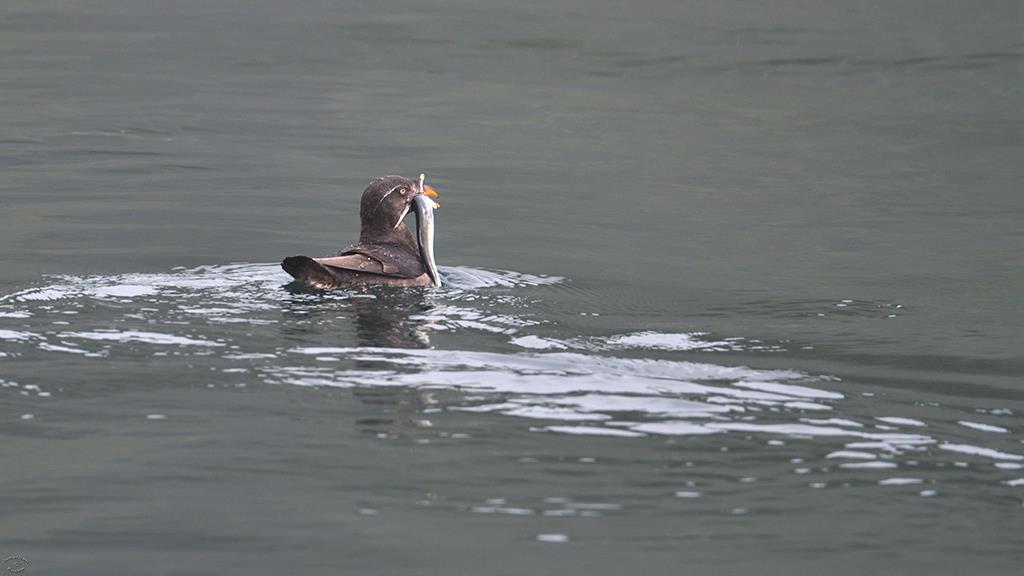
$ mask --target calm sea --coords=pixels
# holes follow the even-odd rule
[[[329,2],[94,0],[4,0],[0,12],[0,560],[12,574],[250,575],[1013,574],[1024,561],[1024,11],[1019,1],[992,2],[482,1]],[[435,250],[447,285],[439,290],[296,293],[277,264],[285,255],[327,255],[357,238],[359,194],[373,176],[422,173],[441,194]]]

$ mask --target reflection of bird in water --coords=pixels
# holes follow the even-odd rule
[[[420,290],[398,289],[381,285],[380,287],[367,287],[342,299],[335,293],[311,301],[305,297],[287,303],[284,311],[287,316],[299,321],[283,323],[282,328],[284,333],[298,336],[307,341],[312,339],[336,346],[419,348],[430,347],[430,342],[427,316],[434,307],[431,294]],[[339,331],[338,319],[351,319],[357,342],[339,342],[338,338],[344,338],[345,330]],[[287,289],[300,295],[305,291],[290,284]]]
[[[383,287],[370,290],[366,295],[375,298],[355,297],[351,301],[356,334],[361,347],[383,347],[426,348],[430,346],[429,331],[426,327],[427,320],[422,318],[433,308],[428,295],[418,290],[404,290]],[[351,393],[368,407],[365,415],[357,421],[364,432],[375,434],[407,434],[430,425],[430,421],[422,417],[421,410],[435,404],[434,391],[402,387],[357,386]],[[365,371],[394,370],[394,365],[368,360],[354,360],[354,368]]]
[[[441,282],[433,255],[433,209],[439,206],[432,200],[439,196],[431,187],[424,185],[422,173],[418,182],[399,176],[385,176],[372,181],[363,193],[360,204],[361,231],[358,242],[346,248],[333,257],[315,258],[296,256],[285,258],[281,265],[302,286],[318,289],[375,285],[402,286],[440,286]],[[415,238],[403,221],[411,210],[416,216],[418,233]]]
[[[305,341],[313,339],[333,346],[349,344],[337,342],[343,335],[338,333],[338,318],[351,319],[357,348],[426,348],[431,345],[427,318],[435,307],[432,293],[419,289],[404,289],[387,286],[366,286],[346,297],[338,298],[341,294],[336,292],[311,301],[306,298],[292,302],[288,315],[304,321],[285,323],[287,332],[296,333]],[[422,410],[437,403],[435,391],[393,386],[356,385],[351,392],[367,409],[356,422],[362,431],[372,434],[406,434],[430,426],[430,421],[420,416]],[[348,358],[330,368],[345,372],[349,370],[369,374],[395,370],[395,365],[381,361]],[[292,284],[287,288],[301,294],[306,286]]]
[[[418,318],[433,308],[428,296],[419,290],[398,290],[385,288],[375,289],[365,294],[374,298],[356,296],[350,301],[359,345],[370,347],[404,347],[424,348],[431,345],[425,319]]]

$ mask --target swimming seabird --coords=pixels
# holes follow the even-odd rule
[[[437,191],[423,183],[424,177],[421,173],[418,181],[394,175],[384,176],[371,181],[362,195],[360,206],[361,229],[359,241],[338,252],[335,256],[316,258],[301,255],[285,258],[280,265],[301,284],[309,288],[326,289],[375,285],[406,286],[441,286],[441,281],[433,256],[433,210],[439,206],[434,200],[438,198]],[[417,236],[413,235],[403,221],[410,210],[415,213],[417,224]]]

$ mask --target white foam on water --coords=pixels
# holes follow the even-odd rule
[[[667,435],[676,436],[703,435],[717,434],[723,432],[723,430],[715,429],[703,424],[686,421],[665,421],[663,422],[653,422],[634,425],[629,428],[634,431],[649,434]]]
[[[1024,459],[1024,455],[1012,453],[1002,452],[994,449],[965,444],[956,444],[947,442],[939,444],[939,448],[948,451],[979,456],[995,459],[1019,461]]]
[[[46,301],[57,300],[74,296],[75,295],[59,289],[53,288],[45,289],[33,289],[8,296],[18,301]]]
[[[893,486],[914,485],[923,483],[923,479],[915,478],[894,477],[885,479],[879,481],[878,484],[884,486]]]
[[[99,341],[109,341],[125,343],[142,343],[164,345],[197,346],[219,347],[225,345],[222,343],[161,333],[137,331],[94,331],[90,332],[63,332],[58,335],[63,338],[74,338]]]
[[[38,346],[39,349],[52,352],[59,352],[82,355],[88,357],[101,357],[107,355],[106,351],[92,352],[68,346],[56,345],[45,342],[41,342]]]
[[[193,295],[197,292],[230,294],[237,297],[241,288],[255,288],[263,291],[282,285],[289,278],[277,265],[261,264],[231,264],[219,266],[204,266],[167,273],[145,274],[126,274],[84,277],[65,275],[54,276],[56,281],[47,285],[27,289],[0,297],[0,302],[51,302],[63,300],[120,300],[163,295]]]
[[[910,426],[925,427],[925,423],[919,420],[909,418],[897,417],[875,417],[876,420],[889,424]]]
[[[265,372],[267,381],[320,386],[380,386],[447,387],[465,391],[476,390],[501,396],[501,402],[480,402],[460,409],[500,413],[512,416],[570,421],[591,420],[602,422],[602,426],[547,426],[543,430],[565,433],[615,435],[707,435],[732,432],[757,433],[803,438],[824,437],[853,437],[877,443],[894,454],[937,442],[929,436],[891,432],[865,431],[860,423],[847,419],[823,419],[810,423],[774,423],[737,420],[757,407],[776,406],[792,410],[829,409],[827,405],[797,400],[807,398],[835,401],[846,398],[843,394],[807,385],[815,379],[789,370],[760,370],[681,361],[625,358],[569,352],[524,352],[512,354],[449,350],[327,347],[290,348],[289,354],[319,357],[331,355],[350,361],[373,362],[375,366],[396,365],[396,369],[368,373],[364,370],[296,366],[270,367]]]
[[[624,372],[654,379],[653,383],[671,384],[672,380],[731,380],[763,378],[792,379],[808,379],[806,374],[789,370],[759,370],[743,367],[720,366],[715,364],[645,359],[623,358],[581,354],[568,352],[508,354],[470,351],[361,347],[297,347],[287,350],[292,353],[306,355],[342,354],[350,359],[371,361],[376,360],[402,365],[415,365],[427,363],[434,368],[485,368],[499,370],[504,369],[538,373],[548,370],[560,375],[578,374],[599,376]],[[725,387],[715,387],[716,391],[736,396],[753,398],[792,399],[788,396],[764,394],[735,390]]]
[[[513,334],[520,328],[538,324],[537,321],[507,315],[491,314],[477,309],[460,306],[437,304],[427,313],[409,316],[410,320],[417,320],[425,322],[427,327],[437,329],[469,328],[488,332]]]
[[[518,336],[510,340],[510,344],[529,349],[566,349],[597,352],[620,350],[683,351],[709,351],[713,352],[755,350],[781,350],[776,347],[746,344],[743,337],[732,337],[719,340],[706,339],[707,334],[702,332],[684,333],[666,333],[646,331],[604,337],[576,338],[562,340],[532,335]]]
[[[827,426],[815,426],[803,424],[765,424],[741,422],[730,422],[726,423],[712,422],[706,426],[724,430],[758,432],[776,434],[811,437],[820,436],[849,436],[879,440],[893,446],[931,444],[936,441],[929,436],[891,433],[874,433]]]
[[[607,511],[620,510],[624,507],[620,504],[611,502],[584,502],[570,501],[565,504],[571,508],[579,510],[586,510]]]
[[[562,282],[565,278],[554,276],[539,276],[504,270],[492,270],[464,267],[439,266],[439,272],[447,288],[468,289],[475,289],[495,287],[509,287],[536,286],[556,284]]]
[[[19,331],[0,329],[0,340],[21,341],[27,341],[37,336],[30,332]]]
[[[98,287],[93,290],[92,294],[98,298],[129,298],[152,295],[157,293],[157,289],[152,286],[125,284],[112,286]]]
[[[831,406],[809,402],[785,402],[784,407],[796,410],[827,411],[832,410]]]
[[[843,450],[830,453],[825,457],[829,459],[850,459],[869,460],[873,460],[877,458],[876,454],[868,452],[847,450]]]
[[[226,354],[221,357],[223,358],[233,360],[248,360],[269,359],[278,358],[277,354],[269,353],[236,353],[232,354]]]
[[[795,397],[819,399],[828,399],[839,400],[845,398],[842,394],[835,392],[814,388],[789,384],[783,384],[775,382],[762,382],[742,380],[733,384],[734,386],[776,393]]]
[[[840,468],[847,469],[888,469],[897,468],[897,464],[891,462],[873,461],[869,461],[865,462],[853,462],[840,464]]]
[[[713,339],[705,332],[668,333],[653,331],[643,331],[597,338],[584,338],[562,341],[569,348],[594,351],[621,350],[681,351],[729,352],[753,350],[765,352],[782,351],[781,347],[768,345],[748,340],[742,337],[730,337],[719,339]]]
[[[536,512],[531,509],[525,508],[498,506],[475,506],[470,509],[471,512],[483,514],[504,514],[516,516],[532,515]]]
[[[513,338],[510,343],[523,348],[539,350],[558,349],[567,349],[567,345],[555,340],[531,335]]]
[[[634,396],[607,394],[584,394],[558,398],[543,399],[542,402],[571,407],[580,412],[608,411],[626,412],[639,412],[650,415],[679,417],[706,418],[716,415],[737,411],[736,407],[717,405],[679,398],[668,398],[656,396]]]
[[[817,419],[807,418],[802,418],[801,421],[804,422],[817,425],[832,425],[854,427],[863,427],[863,424],[852,420],[840,418]]]
[[[1015,470],[1024,468],[1024,464],[1016,463],[1018,462],[997,462],[993,465],[997,468],[1002,469],[1011,469]]]
[[[1009,433],[1008,429],[998,426],[968,421],[958,421],[958,424],[965,427],[987,432],[1000,433]]]
[[[180,309],[185,313],[207,316],[216,317],[227,314],[228,315],[235,315],[245,312],[242,309],[226,307],[184,307]]]
[[[565,408],[557,408],[541,406],[517,405],[511,405],[513,406],[505,405],[496,410],[506,415],[537,419],[544,419],[566,421],[585,421],[610,420],[612,416],[599,413],[582,413],[576,410]]]
[[[544,428],[545,430],[558,433],[566,434],[596,436],[625,437],[633,438],[645,436],[644,434],[630,431],[611,428],[587,426],[549,426]]]
[[[649,399],[676,395],[703,396],[707,401],[698,406],[690,403],[675,402],[669,412],[675,412],[685,405],[688,412],[704,415],[740,410],[744,402],[789,401],[791,397],[718,385],[700,384],[697,380],[718,380],[757,375],[763,379],[769,372],[740,368],[681,362],[615,358],[562,352],[513,354],[455,351],[366,348],[302,347],[289,350],[293,354],[320,356],[335,355],[350,360],[419,367],[420,371],[398,370],[369,374],[362,370],[328,369],[307,366],[273,367],[265,369],[269,381],[294,382],[296,378],[316,378],[317,382],[344,387],[356,385],[378,386],[389,385],[418,387],[437,386],[484,390],[497,393],[559,395],[593,392],[613,395],[602,402],[595,403],[595,396],[566,402],[581,411],[616,411],[639,401],[647,411],[656,403],[660,407],[667,407],[666,401]],[[775,375],[785,378],[797,374],[778,370]],[[642,395],[643,399],[622,397],[628,395]],[[724,403],[733,402],[739,406],[720,406]]]
[[[856,450],[865,450],[872,449],[886,451],[891,453],[903,451],[909,448],[913,449],[915,448],[903,446],[900,451],[891,445],[884,442],[866,441],[861,442],[850,442],[845,444],[845,448]],[[920,447],[916,449],[924,449]]]
[[[739,347],[731,342],[723,341],[706,341],[698,338],[705,333],[663,333],[651,331],[644,331],[605,338],[603,342],[605,346],[615,349],[642,349],[680,351],[702,350],[725,351],[735,350]]]

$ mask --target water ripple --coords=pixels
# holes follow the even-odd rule
[[[648,442],[659,439],[699,439],[726,450],[735,438],[760,438],[764,450],[778,449],[788,442],[812,442],[818,453],[817,462],[796,458],[792,474],[875,475],[872,485],[895,487],[935,481],[925,473],[953,461],[954,467],[985,464],[992,473],[1011,473],[1024,458],[1018,436],[1009,424],[1017,407],[1002,406],[951,413],[942,406],[932,410],[912,397],[880,398],[836,377],[794,368],[760,368],[737,363],[738,354],[786,360],[786,349],[739,335],[718,336],[698,329],[583,334],[561,325],[556,331],[551,314],[541,313],[559,305],[542,299],[556,297],[563,278],[460,267],[441,268],[447,284],[443,289],[340,291],[328,293],[292,292],[284,288],[289,279],[275,264],[236,264],[176,269],[166,273],[60,277],[0,297],[0,361],[52,364],[56,361],[101,362],[110,370],[142,370],[157,358],[171,357],[177,369],[218,385],[257,385],[359,390],[382,389],[415,394],[444,391],[424,412],[508,419],[539,435],[599,437],[608,442]],[[51,395],[36,382],[0,381],[0,392],[39,403]],[[536,508],[487,504],[471,507],[479,514],[524,514]],[[853,300],[834,303],[844,313],[859,309]],[[1018,480],[998,475],[995,484],[1013,488]],[[681,490],[679,498],[705,497],[701,491]],[[543,514],[578,514],[581,509],[569,507]],[[445,438],[456,439],[466,434],[445,430]],[[915,474],[891,474],[906,467],[918,470]],[[820,489],[828,484],[817,480],[806,485]],[[875,315],[876,304],[861,307]]]

